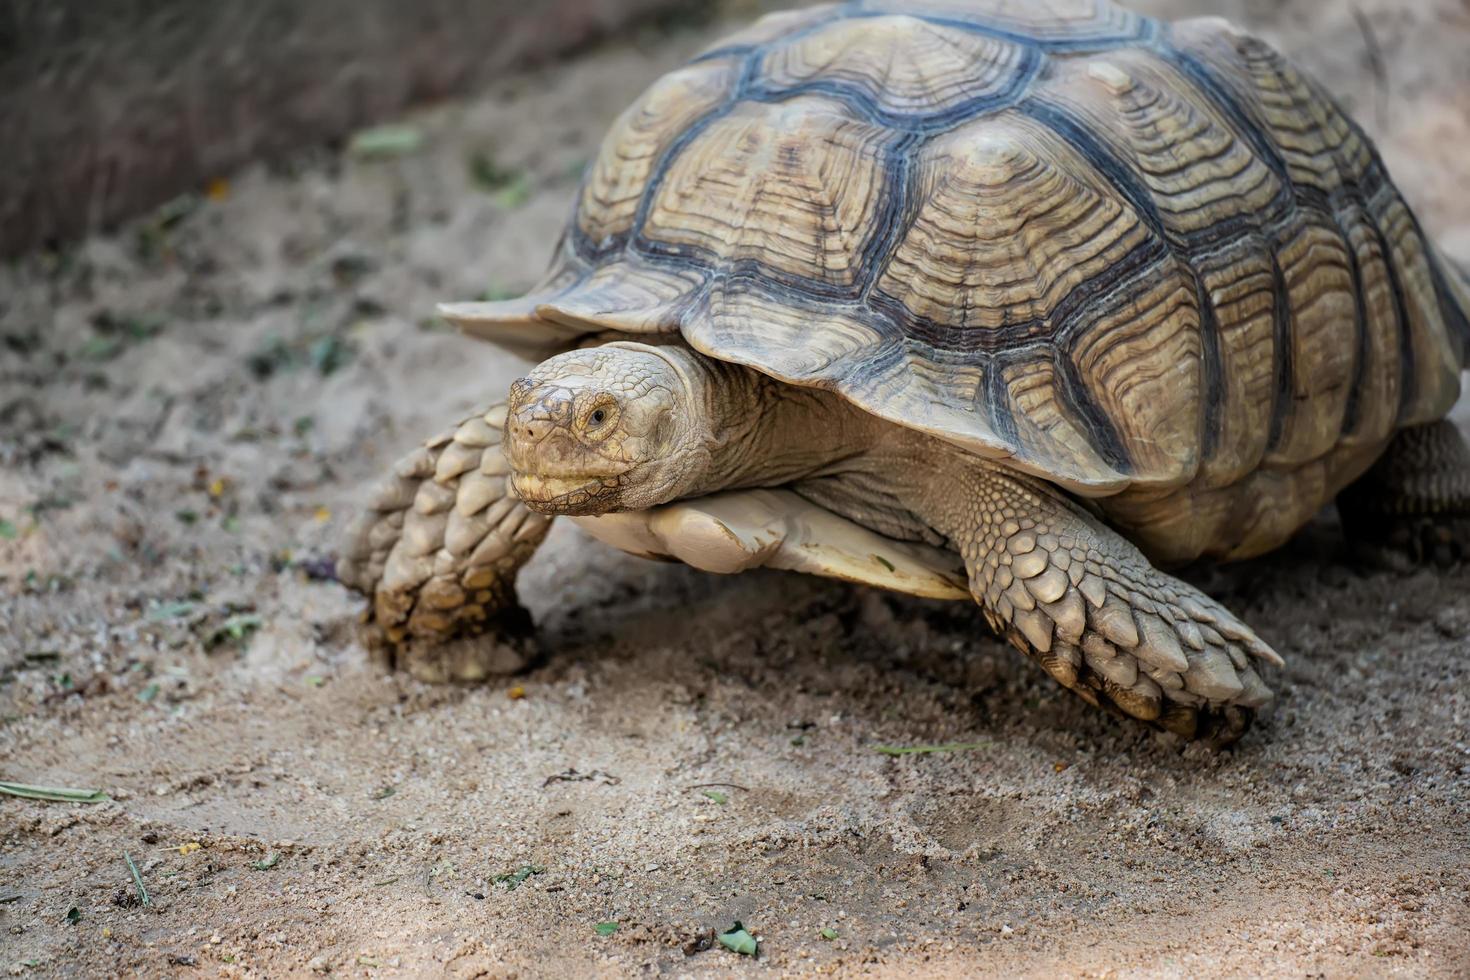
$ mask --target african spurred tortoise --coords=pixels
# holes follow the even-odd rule
[[[932,596],[974,598],[990,624],[1080,697],[1184,735],[1231,741],[1272,696],[1256,668],[1278,656],[1220,604],[1159,567],[1254,556],[1279,546],[1336,495],[1350,526],[1403,529],[1420,550],[1463,555],[1470,504],[1470,451],[1447,420],[1470,349],[1470,286],[1429,243],[1365,134],[1320,87],[1264,43],[1215,18],[1163,24],[1100,0],[861,0],[769,16],[658,81],[615,122],[587,176],[544,283],[518,301],[446,305],[444,315],[471,334],[544,359],[503,400],[405,459],[380,490],[339,565],[342,579],[374,598],[373,617],[400,662],[425,678],[474,677],[521,663],[527,622],[514,601],[513,579],[556,515],[573,515],[595,534],[631,551],[727,572],[766,563]]]

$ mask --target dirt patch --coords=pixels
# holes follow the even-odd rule
[[[722,579],[617,555],[562,524],[521,582],[550,654],[526,675],[474,688],[428,687],[368,667],[353,631],[361,604],[320,574],[367,483],[418,439],[501,392],[522,365],[447,332],[430,316],[434,301],[518,290],[536,278],[567,210],[578,172],[610,118],[650,80],[712,37],[711,27],[647,35],[413,120],[424,147],[382,159],[308,153],[288,169],[244,171],[228,188],[61,255],[34,255],[0,272],[0,650],[3,778],[106,789],[114,802],[89,807],[0,799],[2,966],[18,973],[540,975],[762,971],[863,973],[1464,974],[1470,939],[1470,572],[1387,576],[1346,562],[1330,515],[1273,558],[1195,576],[1287,656],[1277,712],[1229,754],[1185,746],[1090,710],[987,636],[973,608],[916,601],[777,572]],[[1351,3],[1233,3],[1225,13],[1262,28],[1355,105],[1426,222],[1453,255],[1470,260],[1470,206],[1459,193],[1470,132],[1470,15],[1460,3],[1361,3],[1381,70]],[[762,940],[758,962],[701,946],[738,919]],[[979,742],[967,751],[890,757],[878,746]],[[133,856],[152,903],[140,906],[123,851]]]

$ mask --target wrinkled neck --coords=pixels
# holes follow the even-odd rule
[[[679,358],[677,363],[687,376],[699,410],[700,430],[693,435],[702,442],[703,469],[682,496],[696,496],[727,489],[784,485],[816,475],[867,450],[872,444],[876,427],[881,424],[834,393],[780,382],[753,369],[717,361],[688,350],[664,348],[664,355]]]

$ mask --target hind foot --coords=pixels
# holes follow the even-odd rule
[[[1338,497],[1339,514],[1356,554],[1370,562],[1405,571],[1428,564],[1445,568],[1470,561],[1470,448],[1460,430],[1446,419],[1434,424],[1401,430],[1373,468]]]

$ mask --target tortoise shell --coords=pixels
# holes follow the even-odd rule
[[[470,333],[544,351],[597,334],[681,334],[695,349],[796,384],[833,389],[874,415],[941,437],[1087,496],[1154,500],[1185,487],[1196,499],[1262,471],[1290,472],[1338,454],[1325,479],[1342,483],[1366,466],[1398,428],[1443,417],[1456,398],[1470,336],[1466,285],[1433,251],[1367,137],[1320,88],[1266,45],[1213,18],[1166,24],[1096,0],[864,0],[768,16],[655,83],[615,124],[585,178],[574,213],[544,284],[519,301],[445,307]]]

